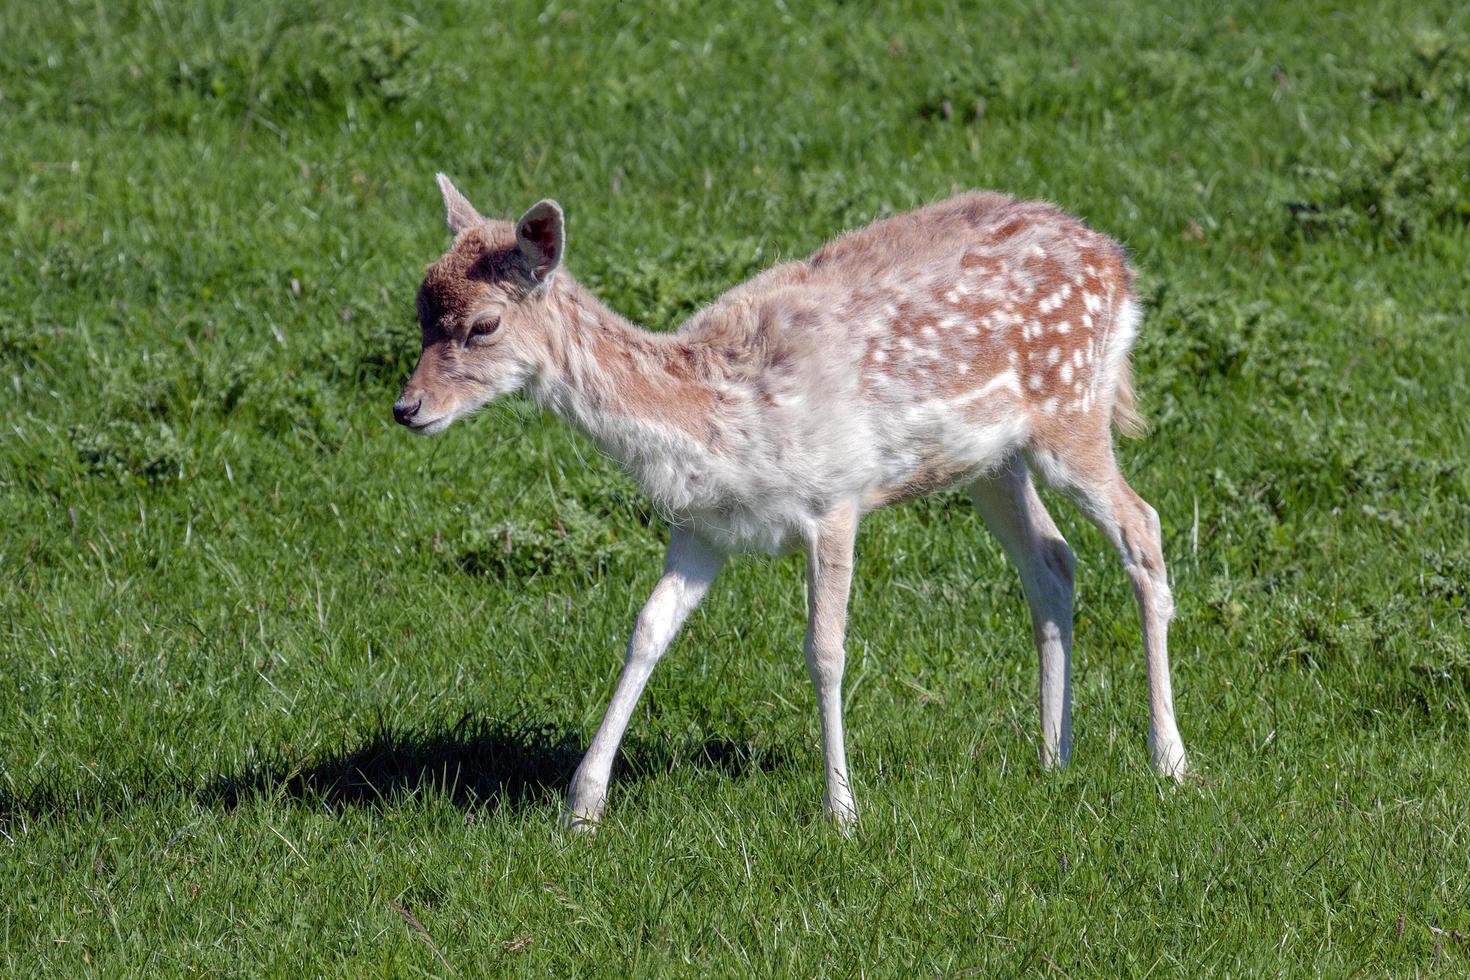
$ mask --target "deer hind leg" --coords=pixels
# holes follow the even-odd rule
[[[1132,584],[1141,615],[1149,693],[1150,724],[1148,742],[1154,767],[1161,775],[1182,777],[1187,768],[1186,754],[1175,720],[1167,648],[1167,627],[1175,612],[1163,555],[1160,525],[1157,512],[1132,489],[1119,471],[1109,446],[1103,453],[1081,452],[1063,456],[1044,450],[1031,452],[1030,460],[1047,482],[1066,494],[1105,535],[1119,555]]]
[[[975,507],[1018,571],[1030,610],[1040,669],[1040,693],[1041,759],[1043,767],[1066,767],[1072,754],[1071,705],[1071,657],[1073,634],[1074,556],[1038,495],[1024,461],[1018,453],[1001,471],[970,484],[969,492]]]

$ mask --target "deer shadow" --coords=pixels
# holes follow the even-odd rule
[[[250,800],[291,801],[337,810],[349,807],[381,811],[421,796],[441,797],[466,810],[522,807],[561,800],[585,751],[577,733],[548,724],[475,719],[468,713],[454,726],[416,730],[380,726],[362,742],[321,754],[305,765],[278,758],[209,780],[199,792],[200,803],[233,809]],[[666,739],[625,744],[614,775],[621,782],[651,779],[686,767],[736,776],[793,767],[793,752],[785,747],[759,746],[750,741],[715,737],[674,742]]]

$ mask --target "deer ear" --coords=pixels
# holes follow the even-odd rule
[[[561,208],[555,201],[547,199],[534,204],[517,222],[516,232],[519,248],[530,264],[535,279],[541,283],[547,282],[561,263],[564,251],[564,216]]]
[[[470,203],[454,186],[446,175],[440,172],[437,176],[437,182],[442,194],[446,210],[447,223],[452,233],[457,235],[468,228],[477,226],[483,223],[484,219]]]

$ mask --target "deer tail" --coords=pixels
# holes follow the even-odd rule
[[[1137,406],[1137,397],[1133,384],[1131,362],[1126,356],[1120,364],[1113,409],[1112,421],[1120,435],[1126,438],[1137,439],[1142,437],[1148,432],[1149,423]]]

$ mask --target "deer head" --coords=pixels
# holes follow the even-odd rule
[[[448,226],[456,237],[449,251],[429,266],[415,301],[423,339],[419,360],[393,407],[395,420],[418,434],[434,434],[502,395],[519,390],[532,377],[551,328],[547,298],[564,253],[564,216],[558,203],[545,199],[532,206],[515,224],[483,218],[442,173],[437,181],[444,198]]]

